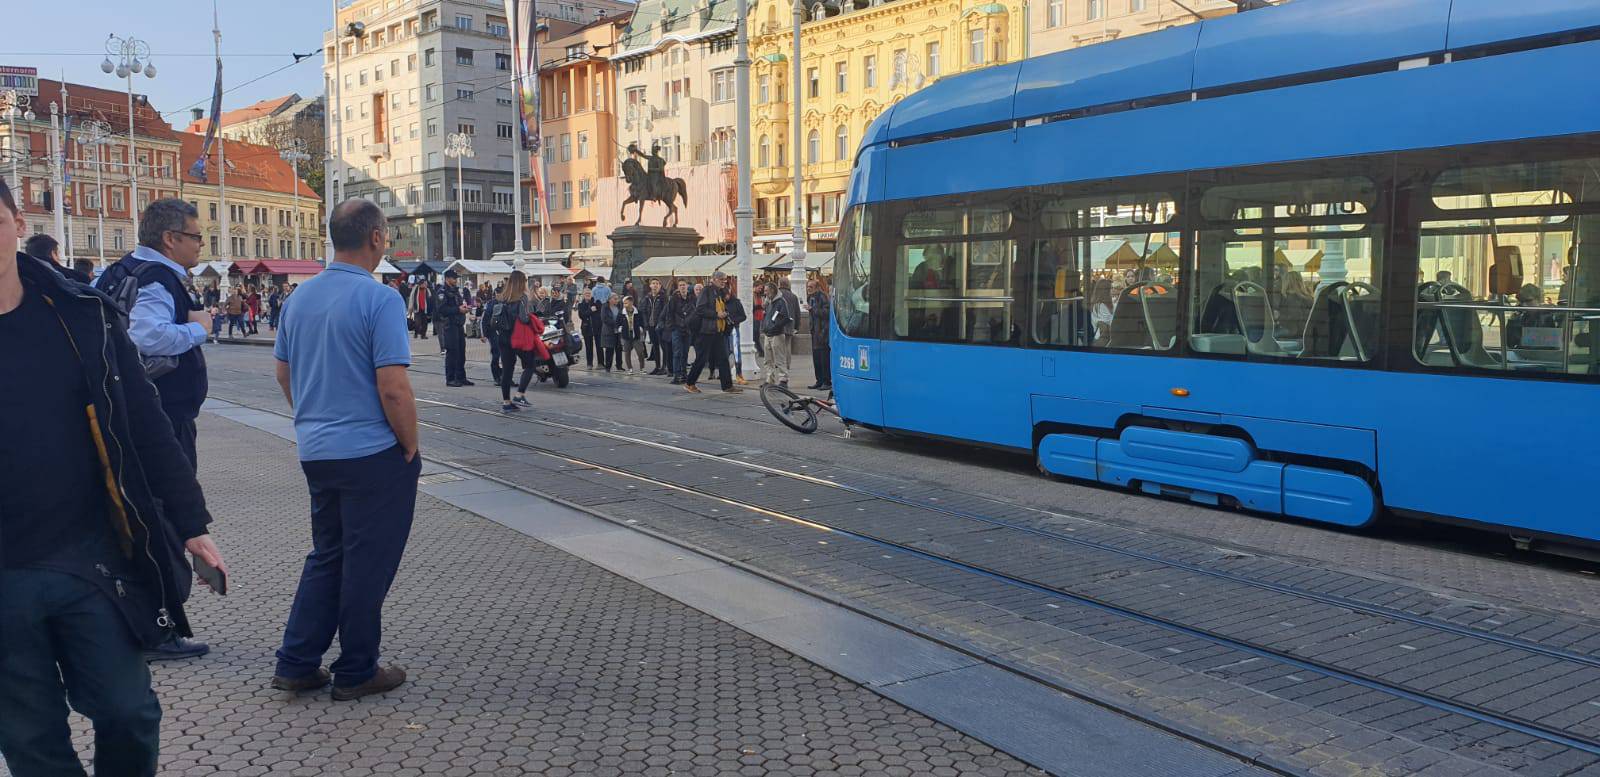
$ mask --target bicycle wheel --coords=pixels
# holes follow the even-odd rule
[[[807,434],[814,432],[818,427],[817,416],[809,401],[801,398],[793,392],[775,384],[764,384],[760,391],[762,403],[780,422],[792,429]]]

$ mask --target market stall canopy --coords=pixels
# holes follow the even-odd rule
[[[409,275],[424,274],[441,274],[448,266],[436,261],[413,261],[396,261],[392,263],[403,272]]]
[[[382,259],[372,273],[376,275],[396,275],[403,274],[403,271],[386,259]]]
[[[234,265],[240,268],[240,272],[249,275],[261,274],[309,276],[321,272],[323,268],[322,264],[316,261],[304,260],[271,259],[258,261],[251,263],[239,262]]]
[[[823,275],[831,275],[836,252],[826,251],[807,252],[804,259],[804,269],[808,272],[813,272]],[[792,262],[790,253],[756,255],[753,266],[766,271],[792,270]]]
[[[457,260],[450,267],[460,274],[475,275],[509,275],[513,270],[512,266],[504,262],[491,260]]]
[[[196,276],[225,277],[229,272],[231,263],[220,261],[202,262],[189,270],[192,275]]]
[[[632,270],[632,277],[646,277],[665,278],[673,275],[676,268],[685,261],[693,257],[683,256],[659,256],[649,258]]]
[[[526,262],[520,270],[527,276],[529,280],[538,279],[542,281],[552,280],[558,278],[570,278],[573,270],[557,262]]]
[[[699,255],[688,257],[674,269],[672,275],[682,278],[708,278],[715,272],[734,260],[733,255]]]

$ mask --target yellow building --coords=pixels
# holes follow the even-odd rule
[[[843,0],[812,3],[802,27],[801,82],[797,91],[791,84],[792,4],[789,0],[758,0],[752,11],[752,178],[756,211],[756,251],[781,251],[790,247],[793,220],[791,98],[799,97],[802,108],[800,149],[809,250],[833,251],[852,159],[868,124],[899,99],[943,76],[1021,59],[1027,42],[1023,0]]]
[[[1037,0],[1029,5],[1030,57],[1137,35],[1235,13],[1240,6],[1235,0]]]

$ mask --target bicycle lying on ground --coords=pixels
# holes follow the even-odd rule
[[[762,403],[779,421],[790,428],[809,435],[818,429],[818,413],[826,413],[838,418],[840,417],[830,392],[827,398],[822,398],[797,394],[789,389],[775,384],[764,384],[760,391]]]

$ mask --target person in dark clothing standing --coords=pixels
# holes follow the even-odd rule
[[[665,374],[670,363],[670,346],[664,340],[665,329],[662,324],[664,318],[667,298],[658,279],[650,279],[648,291],[639,305],[645,331],[650,341],[649,359],[654,362],[654,368],[648,373],[652,375]]]
[[[829,320],[831,313],[831,304],[827,290],[817,279],[807,281],[809,316],[809,330],[811,338],[811,353],[817,382],[808,387],[812,389],[831,390],[831,348],[829,340]]]
[[[693,311],[698,331],[695,362],[684,382],[685,389],[692,393],[701,393],[696,384],[702,371],[709,363],[718,373],[722,391],[726,393],[736,393],[728,361],[728,343],[727,333],[731,325],[726,295],[727,276],[719,271],[713,274],[711,283],[706,285],[696,300]]]
[[[59,244],[53,237],[40,233],[29,237],[24,244],[24,253],[45,262],[69,279],[88,285],[92,280],[91,276],[76,269],[64,266],[59,260]]]
[[[414,337],[420,339],[426,339],[428,327],[433,318],[433,292],[425,280],[419,278],[416,284],[407,290],[408,311],[412,321],[411,328]]]
[[[454,270],[446,270],[444,284],[437,288],[433,306],[437,317],[438,334],[445,351],[445,374],[447,386],[455,387],[476,385],[466,377],[465,366],[466,341],[464,328],[468,307],[462,297],[458,284],[458,279]]]
[[[600,340],[600,332],[602,324],[602,304],[595,299],[591,290],[585,289],[582,293],[577,304],[584,349],[586,367],[592,369],[596,350],[602,348]]]
[[[670,342],[670,372],[672,376],[671,384],[680,385],[686,375],[687,365],[688,342],[691,337],[690,328],[693,323],[694,300],[688,294],[688,282],[679,280],[669,298],[663,314],[663,324]]]
[[[121,312],[104,296],[26,255],[6,251],[0,258],[0,338],[9,359],[28,368],[0,370],[0,468],[0,708],[0,755],[14,776],[85,774],[73,744],[68,705],[90,718],[94,728],[94,771],[104,777],[153,777],[158,771],[161,710],[142,651],[190,632],[177,592],[178,578],[190,575],[182,559],[157,538],[169,533],[183,539],[183,546],[226,574],[224,559],[206,530],[210,519],[199,484],[121,321]],[[9,189],[0,181],[0,246],[14,246],[22,222]]]
[[[603,369],[607,372],[611,372],[614,364],[619,370],[622,365],[622,331],[625,323],[623,319],[620,294],[612,294],[600,312],[600,330],[602,342],[601,361]]]
[[[491,303],[495,312],[486,322],[490,337],[497,342],[498,366],[496,371],[503,402],[502,411],[507,412],[519,411],[519,406],[531,406],[525,395],[534,373],[534,351],[518,351],[511,346],[511,338],[516,320],[527,321],[535,306],[527,297],[526,275],[520,271],[512,271],[499,297]],[[510,392],[518,361],[522,367],[517,396],[514,402]]]

